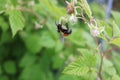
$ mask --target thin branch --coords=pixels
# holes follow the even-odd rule
[[[35,10],[29,9],[25,7],[21,7],[17,9],[21,11],[29,12],[34,15],[34,16],[40,20],[41,20],[40,16],[34,11]]]
[[[102,69],[104,56],[104,54],[99,48],[100,52],[100,58],[101,58],[100,62],[100,66],[98,72],[98,76],[100,80],[103,80],[102,73]],[[100,49],[102,46],[102,44],[100,44]]]
[[[103,52],[105,54],[110,53],[110,52],[115,50],[120,51],[120,48],[115,46],[116,47],[114,47]]]
[[[101,54],[100,58],[101,57],[100,65],[99,69],[98,74],[100,80],[103,80],[101,72],[102,72],[102,68],[104,56],[103,53],[99,53]]]

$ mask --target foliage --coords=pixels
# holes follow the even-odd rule
[[[0,80],[95,80],[99,78],[102,80],[102,78],[105,80],[120,80],[120,71],[119,66],[120,56],[119,52],[120,48],[120,32],[119,25],[120,27],[119,21],[120,13],[116,11],[112,11],[112,17],[108,21],[104,21],[104,14],[101,8],[95,4],[91,4],[91,9],[86,0],[79,0],[75,4],[75,0],[71,0],[71,2],[67,2],[67,6],[73,7],[73,13],[69,14],[66,14],[66,10],[64,6],[62,6],[66,4],[58,4],[62,1],[50,0],[35,0],[31,1],[27,0],[26,1],[20,0],[0,0]],[[56,27],[55,22],[60,21],[63,25],[67,22],[72,30],[72,34],[70,36],[66,37],[64,43],[61,40],[61,34],[60,37],[57,31],[56,32]],[[100,42],[102,38],[103,41],[104,39],[104,43]],[[103,61],[101,65],[101,60]],[[76,15],[79,14],[80,16]]]
[[[14,10],[12,11],[11,11],[9,15],[9,19],[12,31],[13,35],[14,36],[17,32],[18,31],[23,29],[24,27],[24,19],[20,11]]]
[[[87,50],[83,50],[85,49],[79,51],[83,52],[82,53],[82,55],[83,56],[79,57],[80,58],[69,65],[69,66],[65,68],[63,72],[67,74],[72,74],[80,76],[83,75],[87,74],[89,71],[92,71],[92,68],[93,70],[96,65],[96,59],[94,55],[90,52]]]

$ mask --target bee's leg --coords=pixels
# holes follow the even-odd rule
[[[67,30],[69,30],[68,23],[64,24],[66,25]]]

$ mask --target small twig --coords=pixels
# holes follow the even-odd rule
[[[100,66],[98,72],[98,76],[100,80],[103,80],[102,73],[101,75],[102,71],[103,61],[104,57],[104,53],[100,50],[100,58],[101,58],[100,62]],[[101,47],[102,47],[101,43],[100,46]]]
[[[21,7],[19,8],[18,9],[18,10],[28,12],[32,13],[34,16],[40,20],[41,20],[40,16],[34,11],[35,10],[29,9],[25,7]]]
[[[101,80],[103,80],[101,72],[102,72],[103,59],[104,57],[103,53],[99,53],[101,54],[100,58],[101,57],[100,65],[98,73],[98,75],[100,79]]]
[[[112,51],[116,50],[120,51],[120,48],[115,46],[116,47],[114,47],[103,52],[104,54],[109,53]]]

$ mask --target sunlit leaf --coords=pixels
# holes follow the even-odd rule
[[[117,75],[113,75],[112,77],[112,80],[120,80],[120,76],[116,74]]]
[[[5,8],[6,0],[0,0],[0,12],[4,10]]]
[[[120,47],[120,38],[114,38],[114,39],[110,41],[110,43]]]
[[[63,47],[63,44],[61,44],[60,40],[57,40],[55,44],[56,44],[55,51],[58,52],[62,51]]]
[[[52,59],[53,64],[52,65],[53,69],[57,69],[63,66],[65,59],[64,53],[63,55],[62,53],[58,55],[54,55]]]
[[[80,77],[79,77],[72,75],[61,75],[58,80],[78,80],[82,78]]]
[[[113,63],[115,67],[118,74],[120,75],[120,68],[119,70],[120,66],[119,62],[120,60],[120,54],[119,54],[115,52],[113,52],[112,57],[113,55],[112,61],[113,59]]]
[[[22,37],[28,50],[32,53],[36,53],[40,51],[42,47],[41,39],[40,36],[32,34],[33,35],[27,35]]]
[[[112,15],[114,18],[117,24],[120,26],[120,21],[119,23],[120,19],[120,12],[116,11],[112,11]]]
[[[12,32],[12,36],[14,37],[17,32],[21,30],[23,30],[25,21],[23,15],[22,17],[22,13],[21,12],[17,10],[14,10],[10,12],[9,17],[10,25]]]
[[[120,35],[120,30],[118,26],[114,21],[113,23],[113,36],[115,37],[119,37]]]
[[[80,4],[85,12],[89,18],[92,18],[92,13],[90,8],[87,2],[87,0],[79,0],[80,2]]]
[[[114,67],[112,62],[105,58],[104,59],[103,66],[103,70],[101,71],[103,71],[109,75],[111,76],[115,74],[116,74],[116,70],[115,67]]]
[[[53,48],[55,46],[55,43],[54,40],[49,35],[48,33],[47,34],[46,33],[41,37],[42,46],[47,47],[47,48]],[[47,35],[48,34],[48,35]]]
[[[20,79],[29,80],[46,80],[46,78],[45,74],[42,70],[39,64],[33,64],[35,65],[28,66],[25,68],[24,69],[20,77]]]
[[[24,67],[31,66],[33,63],[34,65],[34,63],[36,59],[36,57],[31,54],[26,53],[22,58],[19,65],[20,67]]]
[[[112,33],[113,33],[112,27],[110,27],[107,23],[107,22],[99,20],[97,20],[99,26],[101,26],[105,28],[105,31],[104,31],[107,37],[111,38],[112,37]]]
[[[82,54],[83,55],[79,57],[81,58],[79,58],[70,64],[64,69],[63,73],[74,75],[81,76],[86,75],[89,71],[93,69],[93,71],[96,64],[96,60],[95,56],[86,49],[79,49],[79,50]]]

